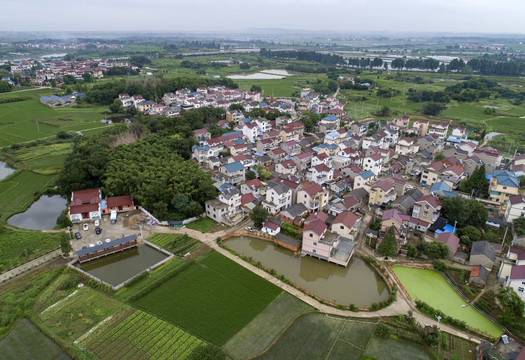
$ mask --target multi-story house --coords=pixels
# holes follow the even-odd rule
[[[355,190],[359,188],[361,188],[365,189],[368,194],[370,191],[371,186],[377,181],[377,177],[372,171],[368,170],[360,173],[354,178],[354,185],[353,189]]]
[[[432,224],[439,218],[442,206],[442,202],[437,198],[430,195],[425,195],[417,200],[414,204],[412,215],[413,218],[416,218]]]
[[[258,118],[256,119],[255,120],[255,124],[256,123],[258,127],[260,132],[263,133],[270,131],[272,128],[268,120],[264,118]]]
[[[333,180],[334,171],[326,165],[324,164],[320,164],[316,166],[309,169],[307,175],[307,180],[314,183],[319,184],[321,184],[329,182]]]
[[[297,171],[297,167],[296,163],[291,160],[285,160],[275,165],[275,171],[278,173],[285,175],[295,175]]]
[[[312,184],[305,187],[297,192],[297,203],[301,203],[307,207],[311,211],[317,211],[321,209],[328,204],[329,197],[329,193],[325,190],[318,184]]]
[[[445,123],[437,122],[433,122],[430,126],[428,133],[430,135],[434,134],[438,135],[439,139],[443,140],[446,137],[448,130],[449,125]]]
[[[241,206],[241,194],[237,188],[231,186],[225,188],[221,193],[217,199],[208,200],[205,204],[205,211],[207,216],[220,223],[225,223],[229,225],[233,225],[236,224],[242,220],[244,212]]]
[[[412,128],[417,129],[417,131],[418,135],[422,136],[426,136],[428,132],[429,126],[429,120],[421,119],[413,119],[412,126]]]
[[[404,116],[397,118],[393,118],[392,122],[392,126],[393,125],[397,127],[401,130],[405,130],[409,128],[408,127],[410,121],[410,117],[406,116]]]
[[[266,194],[266,198],[262,205],[270,214],[274,215],[278,213],[282,210],[292,205],[292,189],[287,186],[283,183],[271,183],[268,188]]]
[[[318,219],[307,224],[304,229],[303,233],[302,250],[302,254],[312,256],[326,261],[335,263],[346,267],[352,256],[355,248],[355,244],[352,240],[344,238],[337,234],[327,232],[327,225]]]
[[[102,195],[100,189],[86,189],[71,192],[71,201],[69,207],[68,213],[70,220],[74,223],[86,220],[94,220],[101,219],[101,207]]]
[[[224,180],[223,183],[229,183],[233,185],[239,184],[245,181],[245,168],[241,161],[231,162],[220,167],[219,171],[223,176]]]
[[[488,165],[490,165],[494,168],[499,167],[503,158],[503,154],[500,152],[491,147],[487,146],[479,149],[475,149],[473,153],[476,156],[484,163]]]
[[[286,152],[281,148],[279,147],[277,147],[272,149],[267,153],[270,158],[275,162],[281,161],[285,159],[287,156]]]
[[[370,189],[369,198],[369,208],[376,207],[380,207],[385,204],[388,204],[392,202],[397,198],[397,194],[396,190],[394,186],[390,181],[386,180],[382,180],[373,185]]]
[[[310,167],[311,165],[312,158],[314,157],[314,154],[310,152],[304,152],[293,157],[292,159],[295,163],[297,167],[298,170],[301,171]]]
[[[280,144],[281,148],[287,153],[287,155],[291,157],[297,155],[301,153],[301,145],[296,141],[292,140]]]
[[[241,191],[242,195],[250,193],[252,193],[257,199],[260,195],[261,190],[264,189],[264,184],[258,179],[253,179],[247,181],[241,185]]]
[[[343,211],[337,215],[331,225],[331,231],[338,234],[343,237],[349,239],[354,240],[355,235],[356,235],[360,225],[361,219],[350,211]]]
[[[525,196],[519,194],[517,195],[513,195],[509,197],[509,201],[506,208],[505,215],[505,222],[511,222],[516,219],[521,217],[525,217]]]
[[[413,138],[409,137],[404,137],[406,138],[401,139],[396,145],[395,151],[398,155],[407,156],[417,153],[419,151],[419,147],[418,145]]]
[[[501,205],[501,213],[505,214],[509,202],[509,198],[514,195],[518,195],[520,186],[519,185],[519,180],[514,173],[506,170],[494,170],[493,175],[490,182],[490,200],[497,202]]]
[[[194,139],[200,143],[204,143],[206,140],[211,139],[211,135],[209,131],[206,129],[204,128],[200,129],[194,130]]]
[[[366,172],[366,170],[370,170],[371,171],[377,176],[381,173],[382,169],[383,162],[383,158],[381,155],[377,154],[373,154],[364,157],[362,167]]]
[[[247,123],[242,127],[242,131],[243,135],[251,141],[252,141],[257,138],[259,129],[258,128],[257,124],[253,123]]]

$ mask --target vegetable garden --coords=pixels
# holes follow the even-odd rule
[[[115,317],[98,328],[80,343],[94,353],[101,359],[114,359],[118,357],[124,357],[128,359],[195,359],[199,358],[214,359],[225,358],[220,349],[207,344],[190,334],[171,324],[145,312],[138,310],[131,313],[124,313],[125,319]]]

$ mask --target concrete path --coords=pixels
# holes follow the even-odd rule
[[[41,265],[44,264],[61,255],[61,251],[62,250],[58,249],[53,251],[35,259],[17,267],[4,273],[0,274],[0,283],[1,283],[14,277],[24,273]]]
[[[478,338],[449,326],[438,322],[418,312],[414,304],[398,284],[397,300],[386,308],[373,312],[364,311],[354,312],[347,310],[341,310],[321,303],[293,287],[279,280],[265,271],[244,261],[223,248],[219,247],[216,242],[216,238],[243,229],[243,226],[238,226],[227,230],[213,233],[203,233],[190,229],[184,228],[159,230],[164,233],[186,233],[190,236],[196,238],[223,255],[239,264],[245,268],[258,275],[292,295],[303,301],[319,311],[325,313],[344,317],[367,318],[373,318],[391,316],[396,316],[400,314],[406,314],[411,310],[415,319],[422,325],[436,325],[442,330],[464,339],[478,343],[481,341]],[[369,253],[364,255],[374,255],[371,249]],[[391,280],[396,278],[389,273]],[[391,271],[387,266],[387,272]]]

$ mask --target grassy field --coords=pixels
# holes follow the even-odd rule
[[[7,179],[7,180],[0,182],[0,204],[3,204],[0,208],[0,221],[4,220],[15,213],[22,211],[35,200],[35,195],[48,186],[55,179],[56,175],[42,175],[26,170],[19,170]]]
[[[25,142],[54,135],[62,130],[67,131],[77,131],[101,126],[100,120],[104,118],[104,112],[107,107],[99,106],[85,105],[85,107],[71,107],[56,109],[52,109],[40,103],[39,97],[53,95],[52,91],[48,89],[35,90],[1,95],[0,99],[17,97],[26,98],[22,101],[4,103],[0,103],[0,147],[7,146],[12,144]]]
[[[13,160],[22,162],[29,169],[38,174],[44,175],[57,174],[63,167],[65,159],[71,152],[73,147],[73,143],[56,143],[58,144],[53,144],[30,147],[22,147],[12,152]]]
[[[406,359],[421,360],[432,359],[426,351],[421,347],[414,346],[406,342],[387,338],[380,337],[376,335],[372,335],[368,344],[366,351],[366,355],[370,356],[378,360],[402,360]]]
[[[87,348],[101,360],[110,360],[118,358],[133,359],[196,359],[200,358],[213,359],[223,359],[224,357],[220,349],[209,345],[177,327],[152,315],[142,311],[130,309],[114,316],[78,342],[80,346]]]
[[[313,308],[298,299],[287,293],[283,292],[240,331],[231,338],[222,348],[235,360],[249,359],[261,353],[268,348],[277,336],[281,334],[294,319],[301,314],[313,310]]]
[[[185,227],[205,233],[218,231],[224,228],[224,226],[216,222],[212,219],[207,217],[203,217],[189,223],[185,225]]]
[[[122,303],[88,287],[85,286],[69,297],[62,300],[55,305],[44,310],[39,316],[48,329],[64,340],[73,341],[118,309],[128,306]]]
[[[14,231],[3,227],[0,231],[0,273],[32,260],[49,252],[59,247],[61,234],[53,233],[44,233],[36,231]]]
[[[27,319],[23,319],[18,322],[4,338],[0,340],[0,357],[4,360],[37,359],[50,359],[65,360],[71,358],[54,341],[45,335],[34,325]]]
[[[217,345],[222,345],[233,335],[241,329],[270,303],[282,291],[277,287],[216,252],[212,252],[203,256],[198,262],[137,301],[135,305],[152,312]]]
[[[424,270],[397,266],[393,268],[396,275],[413,299],[419,299],[425,302],[434,308],[440,310],[447,315],[456,319],[464,321],[471,327],[482,331],[495,337],[499,337],[503,332],[500,328],[485,317],[480,313],[471,307],[462,307],[466,303],[446,281],[440,274],[432,270]]]

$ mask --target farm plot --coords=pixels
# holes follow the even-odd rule
[[[263,352],[273,342],[276,337],[280,335],[291,322],[299,315],[306,312],[313,311],[313,308],[290,294],[283,292],[249,323],[226,343],[223,348],[231,357],[238,360],[251,358]]]
[[[0,342],[0,357],[4,360],[37,359],[60,359],[65,360],[71,358],[55,342],[45,335],[28,319],[22,319],[15,325],[7,335]]]
[[[39,317],[47,326],[51,330],[59,337],[65,340],[71,340],[76,339],[82,334],[119,309],[128,307],[126,305],[86,286],[84,286],[73,295],[60,301],[53,306],[41,312]]]
[[[218,348],[205,343],[194,336],[167,322],[140,310],[131,310],[105,323],[79,342],[81,346],[86,347],[102,360],[119,358],[134,359],[177,359],[196,358],[219,359],[225,358],[222,351]]]
[[[218,253],[212,252],[206,254],[196,263],[173,278],[168,280],[157,288],[135,302],[140,307],[156,314],[176,324],[217,345],[222,345],[234,334],[241,329],[281,293],[279,288]]]
[[[190,237],[186,234],[173,234],[155,233],[146,240],[158,246],[168,250],[175,254],[183,254],[191,250],[201,244],[199,241]]]

